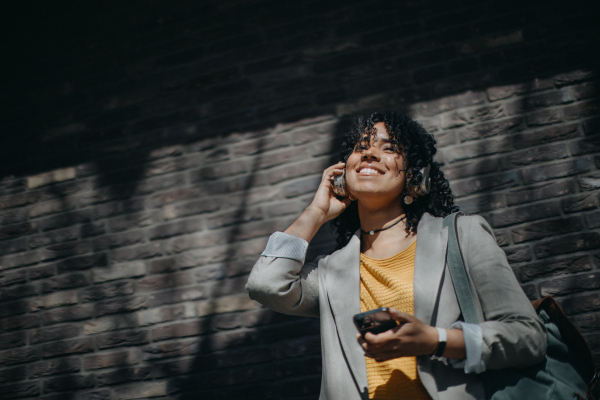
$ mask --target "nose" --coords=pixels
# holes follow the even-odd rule
[[[363,152],[362,157],[363,160],[379,160],[379,154],[375,147],[376,146],[371,146]]]

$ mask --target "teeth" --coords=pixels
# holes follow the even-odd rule
[[[378,171],[370,168],[362,168],[360,172],[377,173],[378,173]]]

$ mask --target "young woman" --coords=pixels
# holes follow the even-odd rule
[[[543,360],[546,348],[546,332],[518,284],[502,250],[497,246],[492,230],[482,217],[466,216],[458,218],[458,233],[461,249],[482,324],[464,324],[445,260],[448,232],[442,225],[443,217],[457,210],[448,183],[433,158],[436,151],[434,139],[417,122],[389,111],[356,119],[342,147],[342,161],[326,169],[313,201],[287,230],[272,235],[265,250],[251,272],[247,287],[251,297],[277,312],[320,318],[323,365],[321,399],[359,400],[374,399],[485,399],[478,373],[486,370],[530,366]],[[380,334],[359,335],[353,323],[353,315],[383,306],[389,307],[398,326]],[[309,263],[304,261],[307,246],[319,228],[332,218],[338,232],[338,251]],[[338,175],[345,175],[346,198],[334,194],[332,181]],[[432,185],[429,194],[418,189],[428,170]]]

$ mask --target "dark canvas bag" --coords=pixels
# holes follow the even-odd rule
[[[494,400],[561,400],[586,399],[586,384],[590,382],[590,390],[595,377],[595,368],[590,349],[585,340],[552,297],[547,297],[532,303],[539,317],[547,328],[548,334],[547,352],[544,362],[530,367],[519,369],[489,370],[480,374],[483,382],[487,398]],[[448,227],[448,240],[447,263],[460,307],[465,323],[480,324],[459,246],[456,228],[456,219],[460,213],[454,213],[444,218],[443,225]],[[587,399],[592,400],[596,398],[588,389]]]

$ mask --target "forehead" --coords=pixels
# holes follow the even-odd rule
[[[390,138],[389,134],[383,122],[379,122],[373,125],[373,130],[370,132],[365,131],[362,136],[361,141],[365,141],[367,140],[375,142],[381,140],[384,142],[389,142]]]

